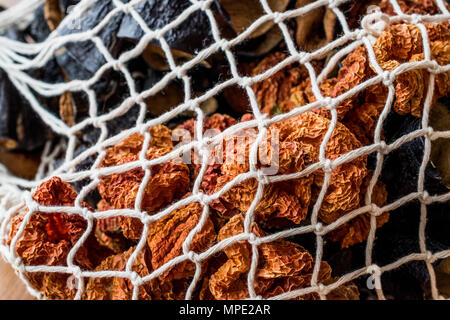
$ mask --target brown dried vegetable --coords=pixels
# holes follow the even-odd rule
[[[318,161],[320,145],[327,131],[330,124],[329,120],[311,111],[270,126],[267,141],[269,146],[271,132],[279,131],[279,153],[278,174],[283,174],[299,172]],[[265,186],[263,197],[256,207],[255,211],[257,221],[269,227],[279,227],[298,224],[305,219],[309,209],[313,204],[323,183],[323,173],[319,170],[313,174],[293,181],[276,183]],[[362,181],[366,174],[366,157],[361,157],[339,166],[333,170],[329,187],[322,204],[319,216],[325,223],[331,223],[348,211],[358,207],[360,199],[359,193]],[[237,143],[234,144],[231,161],[226,158],[230,155],[224,154],[224,163],[218,168],[217,164],[210,166],[203,180],[209,191],[216,192],[222,189],[224,185],[233,180],[236,176],[249,171],[249,150],[257,131],[247,131],[247,138],[243,150],[237,150]],[[219,215],[227,219],[238,213],[245,213],[250,206],[255,196],[258,184],[255,179],[250,179],[233,187],[210,205]],[[349,130],[342,124],[338,123],[327,145],[326,156],[332,160],[362,146]],[[239,154],[245,158],[244,164],[238,164]],[[261,169],[275,163],[259,163]],[[212,180],[217,184],[213,188],[210,183]],[[214,175],[214,179],[209,178],[208,174]],[[227,145],[229,140],[223,144]]]
[[[424,58],[422,36],[419,27],[409,24],[397,24],[391,26],[389,29],[382,33],[375,43],[374,48],[376,58],[383,70],[392,71],[404,63],[422,61]],[[414,69],[402,73],[397,76],[394,82],[396,100],[395,98],[394,109],[398,114],[411,114],[417,117],[421,117],[428,86],[429,72],[425,69]],[[450,31],[448,22],[440,25],[436,25],[426,24],[430,42],[431,59],[435,60],[441,66],[446,65],[450,63]],[[438,99],[448,95],[450,91],[450,72],[436,74],[435,79],[435,87],[432,104]]]
[[[101,278],[90,278],[87,283],[83,299],[90,300],[130,300],[132,297],[133,285],[129,279],[118,277],[105,277]],[[173,299],[171,282],[162,283],[156,279],[152,279],[139,287],[138,296],[139,300],[150,300]],[[132,247],[126,251],[115,255],[107,257],[94,271],[124,271],[128,260],[136,248]],[[132,266],[131,270],[137,273],[140,277],[144,277],[150,274],[147,261],[149,253],[145,250],[141,250],[138,255]]]
[[[370,229],[370,214],[366,213],[358,216],[342,226],[332,231],[329,236],[329,239],[333,241],[339,241],[342,248],[346,248],[358,243],[362,242],[367,239]],[[384,184],[379,179],[374,186],[372,193],[372,198],[370,202],[381,208],[387,202],[387,192]],[[376,218],[376,227],[378,228],[388,222],[389,218],[389,212],[384,212]],[[366,195],[367,191],[372,175],[368,174],[363,181],[361,188],[361,194]],[[360,196],[360,207],[365,206],[365,196]]]
[[[257,295],[267,298],[310,286],[314,262],[311,254],[298,244],[282,240],[278,240],[268,243],[264,243],[258,246],[259,259],[255,277],[254,290]],[[244,299],[249,297],[247,279],[251,263],[251,247],[245,240],[228,246],[224,251],[228,259],[212,273],[208,281],[204,282],[201,295],[206,297],[210,295],[216,299]],[[218,242],[244,232],[244,216],[240,214],[230,219],[226,225],[219,231]],[[335,290],[330,294],[330,298],[339,299],[359,299],[359,293],[354,284],[350,283],[339,287],[340,292]],[[327,262],[322,262],[318,276],[318,283],[330,281],[331,269]],[[261,237],[266,235],[255,222],[250,230],[257,236]],[[320,297],[315,293],[310,293],[296,298],[304,300],[317,299]]]
[[[149,230],[147,237],[147,244],[152,254],[151,259],[151,264],[154,269],[159,268],[174,258],[183,254],[182,246],[190,232],[199,222],[202,212],[202,206],[197,203],[191,203],[172,212],[168,215],[151,224]],[[202,252],[212,246],[216,238],[213,222],[208,218],[202,228],[194,237],[189,249],[195,252]],[[184,261],[169,270],[159,277],[161,281],[180,280],[193,276],[195,269],[195,265],[190,261]]]
[[[141,205],[141,209],[151,214],[185,195],[189,189],[189,170],[186,164],[173,160],[150,167],[151,176],[145,190]],[[117,173],[102,177],[98,189],[103,200],[110,206],[116,209],[134,208],[138,191],[144,175],[144,170],[139,167],[122,173]],[[112,167],[139,160],[140,153],[144,142],[144,136],[140,134],[133,134],[113,147],[107,150],[105,158],[101,162],[100,167]],[[160,125],[150,129],[151,138],[149,147],[146,151],[146,159],[151,160],[162,156],[172,151],[173,147],[171,132],[167,127]],[[134,218],[122,218],[122,228],[126,237],[132,239],[139,239],[143,228],[140,221]]]
[[[257,101],[263,113],[267,113],[271,114],[276,113],[281,103],[289,98],[292,88],[298,85],[310,75],[304,66],[296,64],[292,64],[282,69],[270,77],[254,84],[252,88],[255,92]],[[279,52],[275,52],[266,57],[253,69],[252,76],[260,75],[278,64],[288,57],[286,54]],[[315,62],[312,64],[317,68],[319,67],[319,63]]]
[[[202,206],[196,202],[172,211],[164,217],[150,224],[147,236],[147,244],[133,265],[132,270],[144,277],[183,253],[183,244],[189,234],[198,223],[203,212]],[[261,246],[262,269],[258,271],[256,285],[265,297],[272,296],[298,288],[309,286],[312,269],[312,256],[299,245],[285,241],[271,242]],[[136,237],[142,232],[142,226],[133,224],[133,219],[124,217],[96,219],[95,231],[77,253],[76,260],[82,269],[101,271],[123,271],[127,260],[135,248],[134,246],[124,246],[124,238],[113,239],[105,237],[113,234],[127,236],[134,233]],[[195,266],[190,260],[185,260],[165,271],[163,275],[147,282],[139,288],[139,299],[182,299],[195,271]],[[63,250],[58,250],[58,260],[52,261],[42,260],[38,264],[51,265],[64,265],[68,251],[85,231],[86,221],[77,215],[56,214],[51,216],[53,222],[43,221],[43,227],[32,226],[33,230],[40,230],[39,236],[49,240],[69,237],[70,243],[58,242],[65,245]],[[280,172],[284,173],[301,170],[306,166],[305,162],[317,157],[317,146],[310,146],[292,132],[292,127],[302,127],[301,120],[298,119],[291,124],[285,123],[279,128],[282,137],[294,135],[293,141],[283,141],[280,160]],[[130,299],[133,291],[133,286],[129,279],[119,277],[87,279],[83,299]],[[234,217],[226,216],[222,223],[217,224],[216,210],[213,210],[200,231],[194,237],[189,249],[199,253],[209,248],[217,241],[224,239],[228,227],[244,216],[236,210]],[[62,205],[73,206],[77,195],[70,185],[57,178],[53,178],[40,186],[34,196],[35,200],[45,205]],[[279,213],[283,212],[283,199],[292,203],[305,201],[302,216],[293,217],[299,221],[305,218],[312,193],[311,185],[315,179],[320,181],[320,177],[306,177],[298,181],[307,181],[306,187],[300,183],[294,188],[292,196],[296,193],[298,197],[289,199],[289,194],[282,189],[287,187],[282,184],[273,187],[271,204],[267,206],[265,214],[269,217],[270,206],[276,207]],[[50,298],[73,298],[76,290],[67,288],[66,284],[68,276],[49,272],[43,277],[39,274],[33,274],[30,278],[34,286]],[[107,150],[107,154],[102,163],[107,166],[126,160],[133,156],[136,160],[144,139],[136,135]],[[117,199],[105,197],[112,191],[104,176],[99,188],[105,188],[100,192],[104,197],[98,204],[98,210],[123,209],[123,197],[128,191],[122,190]],[[159,126],[153,133],[149,149],[163,148],[169,144],[169,129]],[[234,119],[217,115],[205,121],[208,126],[223,130],[234,123]],[[236,167],[228,163],[219,168],[227,175],[231,176],[249,169],[247,165]],[[206,272],[202,281],[213,288],[215,279],[222,277],[220,272],[213,274]],[[323,262],[319,279],[330,282],[331,268]],[[221,259],[209,259],[202,264],[208,271],[208,265],[217,265],[217,271],[226,268],[221,266]],[[309,113],[300,117],[324,121],[326,127],[328,120],[314,113]],[[212,295],[216,298],[222,298],[214,288],[208,294],[203,287],[199,298]],[[19,214],[15,219],[11,240],[24,216]],[[101,251],[108,252],[95,259],[91,257],[92,251]],[[266,234],[255,224],[253,229],[258,236]],[[130,186],[125,178],[118,178],[124,189]],[[327,148],[327,152],[334,149],[347,150],[339,143],[334,147]],[[314,138],[314,133],[305,133],[309,142]],[[272,223],[276,224],[286,216],[275,217]],[[229,298],[234,298],[234,292],[224,293]],[[314,293],[302,298],[318,298]],[[44,213],[35,214],[34,217],[47,217]],[[17,249],[25,261],[28,256]],[[220,229],[219,239],[216,239],[216,228]],[[289,260],[295,254],[299,254],[299,259]],[[189,177],[189,168],[181,172]],[[243,267],[248,268],[250,256],[246,256],[248,263]],[[74,230],[75,235],[70,238],[70,230]],[[235,293],[239,296],[245,295],[245,288],[244,292]],[[188,129],[192,128],[192,124],[183,126]],[[27,237],[27,227],[22,237]],[[217,179],[224,177],[221,172]],[[287,193],[287,198],[283,197],[283,192]],[[52,257],[47,254],[41,258]],[[316,138],[324,134],[322,131]],[[311,154],[303,154],[308,150]],[[22,242],[18,241],[18,249]],[[225,260],[225,265],[231,264]],[[244,272],[238,277],[244,277]],[[246,116],[247,121],[252,117]],[[339,288],[345,292],[349,290]],[[118,188],[119,182],[114,187]]]
[[[259,104],[262,111],[272,115],[281,112],[287,112],[298,106],[303,106],[316,101],[316,96],[313,94],[308,74],[303,66],[292,65],[284,68],[274,75],[258,83],[253,86]],[[341,102],[336,108],[339,120],[351,130],[364,145],[370,144],[374,137],[374,132],[379,117],[385,106],[387,97],[387,87],[380,83],[357,93]],[[392,71],[403,63],[420,61],[424,59],[422,37],[418,27],[410,24],[393,24],[381,34],[374,45],[376,60],[383,70]],[[344,58],[337,76],[324,80],[319,86],[322,96],[334,98],[338,97],[376,75],[374,68],[370,63],[365,46],[360,46]],[[426,69],[415,69],[398,74],[394,81],[395,91],[394,110],[400,114],[411,114],[417,117],[421,116],[426,95],[429,73]],[[449,22],[434,25],[425,23],[430,42],[431,56],[441,67],[450,63],[450,33]],[[449,94],[450,90],[450,72],[435,74],[435,88],[432,102]],[[281,62],[286,55],[279,53],[274,53],[263,60],[255,69],[254,73],[258,74]],[[313,110],[323,116],[330,118],[330,111],[325,108]]]
[[[49,213],[40,211],[31,213],[30,219],[26,225],[23,232],[19,237],[15,247],[16,254],[21,258],[26,266],[42,265],[55,266],[66,266],[66,260],[70,250],[83,235],[88,223],[79,215],[60,212]],[[40,291],[44,296],[50,299],[72,299],[77,291],[66,286],[68,274],[45,272],[28,272],[24,274],[33,287]],[[77,195],[71,186],[57,177],[53,177],[39,186],[32,197],[40,206],[73,206]],[[89,237],[85,243],[76,253],[74,263],[84,269],[90,270],[102,256],[109,253],[94,245],[93,237]],[[10,246],[28,212],[27,208],[24,213],[18,215],[13,218],[8,244]],[[91,210],[86,203],[81,204]]]
[[[265,187],[263,196],[255,211],[257,221],[268,227],[280,227],[301,223],[314,203],[322,184],[323,176],[322,172],[316,172],[310,176],[285,183],[270,184]],[[269,128],[269,138],[271,130],[280,129],[280,135],[278,174],[298,172],[317,161],[320,144],[329,126],[329,120],[314,113],[309,112],[279,123]],[[330,185],[323,201],[319,216],[325,223],[331,223],[348,212],[362,205],[364,198],[359,194],[364,194],[362,182],[367,180],[366,160],[364,156],[351,162],[338,167],[333,171]],[[257,188],[257,180],[251,179],[234,187],[217,200],[212,202],[211,207],[223,218],[228,219],[237,214],[246,212],[250,206],[255,196]],[[245,147],[246,161],[242,164],[226,161],[228,155],[224,154],[225,162],[221,165],[216,163],[209,166],[203,178],[203,187],[206,192],[211,193],[219,191],[223,186],[239,174],[248,172],[248,148],[254,140],[250,138],[257,133],[248,131]],[[326,151],[326,156],[332,160],[361,146],[357,140],[344,125],[338,123],[329,141]],[[347,239],[342,241],[346,246],[363,241],[367,236],[368,232],[354,232],[354,228],[367,231],[370,226],[370,220],[359,217],[354,224],[358,227],[342,227],[340,233],[340,237],[332,237],[336,241]],[[383,214],[383,220],[380,216],[378,227],[387,221],[387,216]],[[238,150],[234,150],[234,156],[233,161],[237,159]],[[380,207],[387,200],[376,202]],[[380,194],[386,195],[384,190],[381,186]],[[250,114],[242,120],[251,118]]]

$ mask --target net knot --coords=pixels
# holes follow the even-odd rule
[[[120,71],[121,69],[125,69],[125,67],[123,63],[119,60],[115,60],[112,64],[113,69],[116,71]]]
[[[323,225],[323,224],[319,222],[314,225],[314,231],[316,235],[322,235],[324,234]]]
[[[89,219],[91,215],[91,210],[90,212],[89,208],[85,207],[83,207],[80,214],[83,218],[87,220],[88,219]]]
[[[420,196],[420,200],[423,204],[427,205],[432,203],[432,201],[428,192],[427,191],[423,191]]]
[[[411,24],[418,24],[422,22],[422,19],[420,15],[414,13],[410,15],[410,20]]]
[[[325,97],[321,100],[323,101],[323,106],[329,110],[330,110],[334,107],[334,103],[332,98],[330,97]]]
[[[381,12],[379,8],[375,6],[368,7],[369,14],[364,17],[361,22],[362,28],[368,33],[376,37],[380,35],[390,23],[389,16]]]
[[[310,54],[307,52],[298,52],[296,55],[298,60],[300,64],[304,65],[306,63],[310,60]]]
[[[335,0],[329,0],[328,7],[328,8],[332,9],[336,9],[341,1]]]
[[[381,154],[385,155],[389,153],[388,147],[385,141],[383,140],[378,143],[379,147],[378,149]]]
[[[239,81],[239,85],[242,87],[248,87],[252,85],[252,83],[253,83],[251,78],[249,77],[241,77]]]
[[[435,262],[436,259],[433,257],[433,253],[432,252],[428,250],[426,253],[426,260],[431,263]]]
[[[133,284],[134,285],[139,285],[140,276],[139,276],[137,272],[133,271],[131,271],[130,274],[129,278],[130,280]]]
[[[28,195],[30,196],[26,198],[26,205],[30,213],[38,212],[39,210],[39,204],[32,199],[31,194]]]
[[[382,80],[383,84],[387,87],[392,85],[393,83],[394,77],[393,73],[392,73],[387,70],[385,70],[382,74]]]
[[[144,225],[147,225],[154,221],[152,217],[145,211],[141,211],[141,216],[142,214],[141,220]]]
[[[368,33],[367,32],[366,30],[362,29],[358,30],[358,31],[356,35],[356,40],[361,40],[365,37],[366,37]]]
[[[317,285],[318,291],[318,293],[321,294],[325,294],[327,293],[325,287],[322,283],[320,283]]]
[[[434,133],[434,129],[430,126],[429,125],[426,129],[426,135],[431,139]]]
[[[283,20],[284,19],[282,14],[279,12],[273,12],[272,15],[274,23],[277,24],[281,23]]]
[[[122,4],[120,7],[120,8],[125,15],[131,14],[130,13],[130,5],[128,4]]]
[[[145,104],[145,101],[143,97],[141,96],[143,95],[137,95],[134,99],[136,104],[140,105]]]
[[[201,1],[195,0],[191,0],[192,3],[198,5],[199,5],[200,10],[204,11],[209,10],[212,2],[212,0],[207,0]]]
[[[225,39],[221,39],[219,43],[220,45],[220,47],[222,51],[226,51],[229,50],[230,45],[228,41]]]
[[[381,270],[379,266],[374,264],[367,267],[367,273],[372,275],[379,276],[381,275]]]
[[[258,170],[257,172],[257,176],[258,182],[264,184],[262,185],[266,185],[270,184],[270,181],[267,175],[264,170]]]
[[[101,127],[103,124],[102,120],[101,122],[100,119],[96,118],[95,118],[92,123],[93,127],[96,128],[101,128]]]
[[[76,266],[73,266],[69,268],[69,273],[73,275],[73,276],[77,278],[81,278],[82,272],[80,267]]]
[[[183,68],[179,66],[177,67],[176,67],[174,71],[176,74],[177,78],[181,79],[186,76],[186,70]]]
[[[190,260],[195,263],[199,263],[200,261],[199,257],[198,259],[198,254],[197,254],[193,251],[189,251],[187,254],[189,260]]]
[[[427,71],[434,74],[437,74],[441,72],[441,67],[437,61],[433,60],[428,63],[430,63],[430,67],[427,68]]]
[[[325,173],[332,173],[333,169],[333,167],[332,163],[330,159],[325,159],[323,164],[322,168]]]
[[[198,202],[204,206],[209,206],[209,205],[211,201],[208,195],[205,194],[200,192],[196,196]]]
[[[20,257],[16,257],[13,263],[13,265],[19,272],[20,273],[24,273],[25,271],[25,267],[23,263],[22,264],[22,259]]]
[[[249,235],[248,242],[252,245],[256,245],[256,246],[260,245],[260,240],[254,233],[250,233]]]
[[[383,212],[383,210],[381,210],[381,208],[374,203],[372,203],[371,206],[371,210],[370,210],[372,215],[376,217],[380,216]]]

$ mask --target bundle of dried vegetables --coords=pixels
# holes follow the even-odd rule
[[[0,69],[0,160],[12,174],[31,180],[38,171],[41,152],[45,163],[48,146],[67,141],[47,126],[53,117],[78,130],[71,137],[69,154],[55,154],[52,165],[58,167],[91,150],[96,149],[73,166],[80,177],[63,180],[50,171],[33,193],[33,204],[12,217],[7,244],[26,266],[66,267],[69,272],[24,272],[32,287],[49,299],[182,299],[245,299],[254,295],[268,298],[321,284],[332,285],[361,262],[361,250],[374,241],[374,233],[384,237],[374,248],[375,263],[388,263],[413,251],[419,222],[409,223],[408,213],[420,210],[418,202],[385,208],[418,190],[420,169],[429,142],[430,163],[424,168],[423,188],[436,197],[449,191],[449,140],[443,137],[426,141],[432,136],[418,135],[379,156],[373,144],[391,145],[429,124],[435,131],[450,131],[449,111],[450,73],[446,68],[450,63],[450,22],[424,22],[421,27],[409,20],[391,19],[380,33],[369,36],[349,51],[341,37],[360,27],[362,17],[376,5],[380,13],[393,17],[399,14],[436,15],[442,11],[433,0],[398,0],[398,9],[388,0],[350,1],[327,6],[306,0],[266,1],[266,6],[257,0],[215,0],[206,9],[190,11],[192,4],[189,0],[143,1],[108,18],[117,7],[113,0],[100,0],[84,10],[75,26],[64,20],[78,1],[48,0],[25,30],[11,30],[1,36],[26,43],[44,42],[51,34],[68,37],[103,26],[91,39],[64,43],[50,60],[38,68],[26,70],[27,76],[49,83],[70,84],[97,79],[88,86],[73,88],[55,96],[37,91],[34,105],[23,96],[12,76]],[[425,241],[428,247],[439,249],[450,246],[446,233],[448,202],[429,204],[428,227],[434,231]],[[313,290],[295,299],[368,299],[362,279],[353,279],[321,295]],[[330,248],[318,262],[314,257],[318,248],[304,235],[267,240],[289,229],[310,228],[322,237]],[[109,272],[110,277],[78,277],[83,285],[71,286],[73,267],[83,273]],[[417,292],[396,292],[397,276],[389,274],[387,290],[393,295],[417,296]],[[429,281],[421,266],[414,266],[407,271],[423,286]],[[253,80],[246,86],[233,80],[213,95],[215,88],[237,75]],[[427,52],[435,67],[404,68],[425,60]],[[219,38],[237,43],[209,52]],[[282,19],[265,19],[268,11],[290,14]],[[292,59],[293,48],[304,53],[310,60]],[[440,281],[445,289],[446,264],[439,266]],[[266,154],[251,155],[255,145],[263,146]],[[192,152],[182,159],[178,156],[191,143]],[[165,30],[159,37],[148,37],[148,31]],[[252,176],[256,169],[274,179]],[[171,29],[166,27],[183,16],[184,20]],[[214,136],[206,148],[202,136],[208,138]],[[324,101],[337,101],[336,105],[317,104]],[[433,95],[427,98],[432,77]],[[35,112],[37,102],[46,111]],[[213,138],[218,135],[223,138],[218,145]],[[136,296],[136,277],[141,280]],[[167,115],[181,105],[182,111]],[[340,22],[343,11],[347,25]],[[132,271],[134,279],[124,276]],[[391,243],[398,245],[390,252]],[[113,59],[116,63],[104,68]]]

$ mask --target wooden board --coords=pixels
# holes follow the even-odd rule
[[[34,297],[29,294],[24,284],[14,272],[13,268],[9,265],[0,257],[0,300],[25,300],[34,299]]]

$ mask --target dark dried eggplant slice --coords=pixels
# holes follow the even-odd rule
[[[388,201],[391,202],[418,191],[418,179],[420,167],[423,159],[425,143],[425,138],[422,136],[405,143],[385,156],[383,163],[382,180],[387,185],[388,197]],[[421,119],[411,116],[400,116],[391,112],[386,120],[384,124],[384,133],[388,144],[392,143],[401,137],[417,130],[421,130]],[[442,194],[448,191],[438,170],[429,161],[426,167],[425,174],[424,188],[431,194]]]
[[[178,26],[170,29],[164,34],[164,38],[171,50],[176,63],[180,64],[193,58],[197,52],[210,45],[213,41],[209,19],[205,13],[199,9],[192,13]],[[150,30],[156,30],[161,29],[173,21],[188,8],[192,5],[188,0],[149,0],[138,4],[134,8],[143,19]],[[161,48],[161,44],[158,40],[154,39],[150,43],[143,55],[149,65],[153,68],[164,71],[169,69],[166,57]],[[123,18],[116,37],[136,42],[144,36],[144,32],[135,19],[129,14]],[[208,66],[204,61],[205,66]]]
[[[48,131],[45,125],[26,100],[19,92],[9,79],[6,73],[0,69],[0,148],[11,149],[23,151],[32,151],[38,149],[44,145],[48,134]]]

